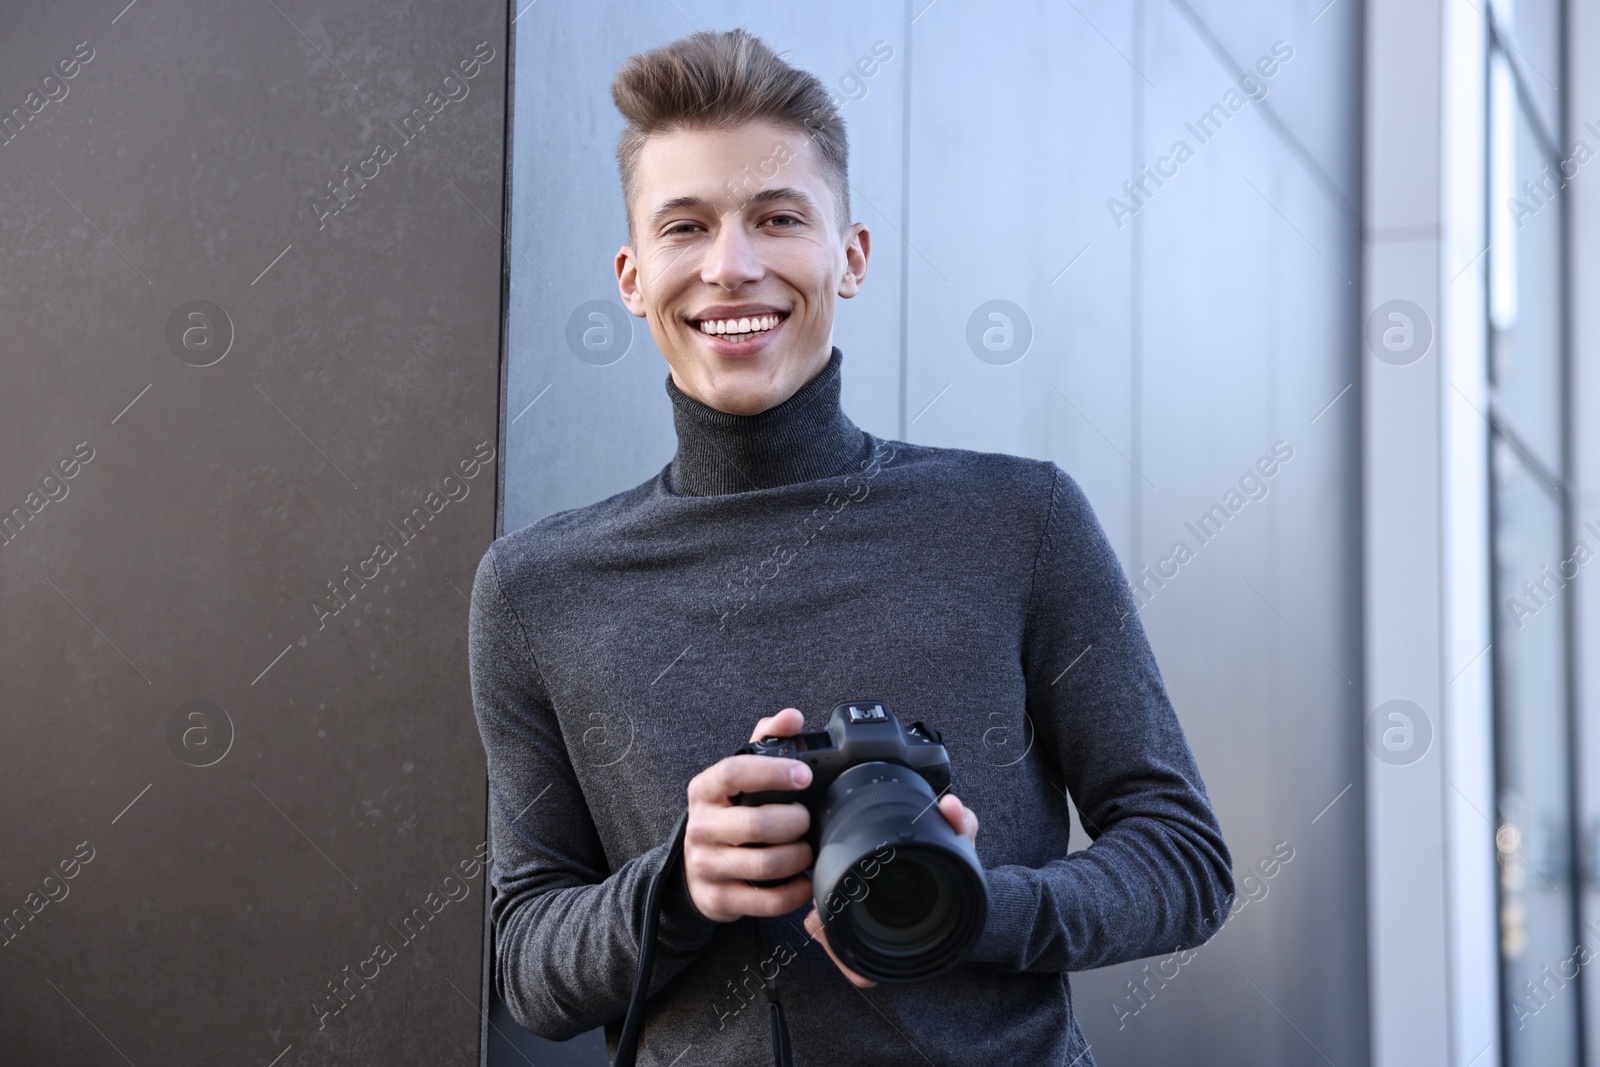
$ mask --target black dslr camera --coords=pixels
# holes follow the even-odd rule
[[[879,982],[908,982],[929,978],[959,963],[982,934],[989,913],[986,880],[971,840],[955,831],[935,805],[950,783],[949,757],[939,731],[918,721],[904,728],[885,702],[858,699],[835,705],[825,730],[780,738],[769,737],[741,747],[737,752],[795,759],[810,765],[814,777],[806,788],[741,794],[731,798],[736,804],[802,803],[812,815],[807,839],[813,848],[813,891],[830,947],[853,971]]]

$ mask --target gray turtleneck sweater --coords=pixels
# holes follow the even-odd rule
[[[560,1040],[602,1024],[614,1053],[638,957],[646,889],[686,800],[687,781],[746,741],[756,719],[795,705],[815,730],[840,700],[884,699],[905,722],[921,719],[943,731],[957,794],[982,820],[976,843],[992,902],[983,937],[966,962],[933,981],[855,989],[803,930],[804,909],[783,918],[716,923],[698,914],[679,875],[667,889],[639,1064],[752,1066],[772,1062],[761,974],[776,974],[798,1065],[972,1064],[1093,1065],[1074,1015],[1068,973],[1196,946],[1214,933],[1234,894],[1229,852],[1112,549],[1077,483],[1052,462],[879,439],[859,429],[839,408],[842,353],[835,347],[825,368],[785,402],[751,417],[724,413],[688,397],[667,377],[679,444],[672,461],[650,481],[589,506],[556,514],[495,540],[478,567],[470,605],[469,654],[474,707],[489,765],[494,985],[522,1026]],[[1070,797],[1093,844],[1069,855]]]

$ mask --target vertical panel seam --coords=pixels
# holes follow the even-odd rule
[[[902,151],[901,178],[901,265],[898,394],[898,438],[907,441],[909,429],[907,421],[910,280],[910,244],[909,240],[910,216],[911,116],[913,83],[912,66],[913,61],[911,0],[905,0],[903,7],[904,44],[905,56],[903,84]]]

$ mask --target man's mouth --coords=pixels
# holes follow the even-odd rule
[[[772,330],[788,318],[788,313],[769,313],[760,315],[735,318],[698,320],[692,324],[699,332],[726,342],[739,343],[752,339]]]

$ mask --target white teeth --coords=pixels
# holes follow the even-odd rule
[[[698,326],[702,332],[713,335],[743,338],[753,334],[773,329],[782,319],[777,314],[726,320],[702,320]]]

